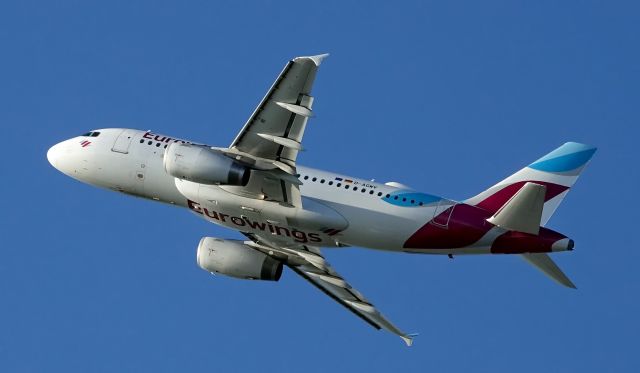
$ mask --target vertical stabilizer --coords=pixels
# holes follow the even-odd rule
[[[533,183],[545,186],[546,191],[540,225],[544,226],[546,224],[588,163],[597,149],[588,145],[572,142],[568,142],[483,192],[465,201],[466,203],[477,206],[491,212],[496,213],[502,207],[528,183]]]

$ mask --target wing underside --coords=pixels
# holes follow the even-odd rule
[[[345,281],[343,277],[334,270],[321,254],[319,248],[302,244],[288,247],[278,245],[252,234],[246,234],[252,241],[246,243],[255,249],[276,257],[281,260],[293,271],[309,282],[321,291],[372,326],[377,329],[384,329],[399,336],[407,345],[411,346],[414,335],[405,333],[398,328],[382,315],[364,296]]]
[[[319,65],[327,55],[318,56],[298,57],[289,61],[229,147],[224,149],[219,149],[237,160],[251,165],[254,170],[249,185],[242,188],[229,186],[224,188],[232,193],[254,198],[265,199],[298,208],[301,204],[296,167],[297,154],[303,149],[301,144],[308,120],[312,115],[313,98],[311,91]]]
[[[256,157],[273,161],[284,169],[288,166],[294,169],[297,155],[301,148],[301,143],[308,119],[312,114],[313,97],[311,91],[319,65],[326,55],[306,57],[298,57],[289,61],[274,83],[234,140],[229,148]]]

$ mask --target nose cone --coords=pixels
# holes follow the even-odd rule
[[[61,156],[62,151],[61,150],[61,144],[56,144],[49,149],[47,153],[47,158],[50,164],[55,168],[59,170],[59,168],[58,163]]]
[[[59,171],[69,176],[75,177],[81,174],[82,169],[80,167],[82,164],[80,155],[78,151],[74,151],[73,146],[76,142],[73,140],[66,140],[51,147],[47,152],[47,158],[50,164]]]

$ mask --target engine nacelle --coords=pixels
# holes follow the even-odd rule
[[[200,242],[197,251],[197,263],[203,269],[209,272],[213,272],[236,278],[245,279],[255,279],[271,281],[278,281],[281,276],[283,268],[283,263],[275,259],[245,245],[242,241],[236,240],[226,240],[209,237],[203,237]]]
[[[163,161],[163,165],[166,172],[170,175],[174,177],[202,184],[210,184],[245,186],[248,182],[250,177],[250,169],[243,165],[224,155],[214,151],[205,146],[179,143],[172,143],[165,150]]]

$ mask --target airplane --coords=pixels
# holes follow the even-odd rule
[[[377,308],[335,271],[322,255],[321,248],[353,246],[398,252],[447,255],[490,254],[517,254],[561,285],[575,289],[572,282],[552,260],[548,253],[574,250],[574,240],[545,226],[596,151],[595,147],[573,142],[568,142],[479,194],[463,201],[458,201],[420,192],[397,182],[382,183],[298,165],[297,159],[308,119],[313,116],[311,91],[319,66],[327,54],[294,58],[289,61],[229,147],[216,147],[148,131],[120,128],[97,129],[54,145],[47,152],[48,161],[59,171],[81,182],[130,195],[185,208],[207,221],[241,232],[247,238],[242,240],[203,237],[197,247],[197,264],[206,271],[241,279],[278,281],[285,266],[372,326],[396,334],[410,347],[415,335],[403,332],[379,312]]]

